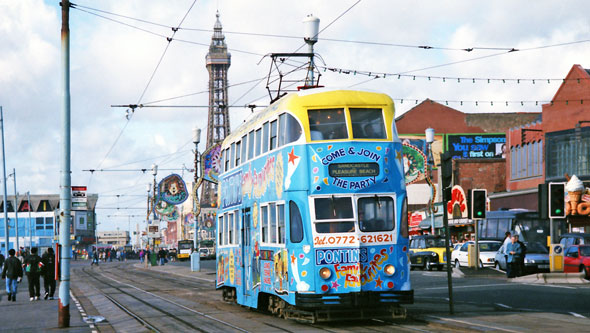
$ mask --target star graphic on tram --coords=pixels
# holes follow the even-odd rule
[[[401,162],[402,158],[401,150],[397,150],[396,153],[396,159]]]
[[[382,288],[382,285],[383,281],[379,278],[381,277],[379,277],[375,280],[376,284],[375,288]]]
[[[332,288],[337,291],[338,289],[338,287],[342,286],[340,285],[339,285],[337,281],[333,281],[332,284]]]
[[[290,153],[288,153],[288,163],[292,163],[295,164],[295,160],[300,157],[298,155],[297,157],[294,153],[294,149],[293,147]]]
[[[291,262],[294,263],[296,262],[296,257],[293,253],[291,256]]]

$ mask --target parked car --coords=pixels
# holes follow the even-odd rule
[[[576,245],[589,245],[590,243],[590,233],[565,233],[560,236],[560,244],[564,247],[562,248],[566,249],[571,246]]]
[[[435,266],[438,270],[442,270],[446,262],[446,257],[445,240],[442,236],[428,235],[420,235],[412,238],[410,242],[410,265],[411,269],[417,267],[428,270],[432,270]]]
[[[549,272],[549,253],[547,248],[540,242],[534,242],[532,243],[524,243],[526,247],[526,253],[524,262],[525,268],[524,274],[530,274],[540,272]],[[504,245],[502,245],[496,253],[494,267],[505,271],[507,266],[506,263],[506,258],[504,254]]]
[[[564,272],[584,272],[586,280],[590,278],[590,245],[573,245],[565,250],[564,259]]]
[[[487,266],[490,267],[495,265],[495,255],[498,250],[502,245],[502,242],[498,241],[479,241],[479,267],[483,267]],[[466,266],[468,265],[468,248],[469,244],[475,244],[474,240],[465,243],[457,250],[453,251],[451,257],[455,267]]]

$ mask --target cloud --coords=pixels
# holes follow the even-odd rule
[[[206,108],[136,108],[128,125],[125,117],[126,107],[110,107],[117,104],[147,103],[164,99],[159,105],[208,105],[208,93],[192,94],[208,90],[208,74],[204,60],[212,35],[211,31],[179,30],[172,41],[83,12],[85,6],[166,25],[162,27],[106,14],[100,14],[167,37],[173,34],[170,28],[179,24],[193,1],[115,0],[93,1],[81,0],[79,9],[71,9],[71,96],[72,184],[89,185],[89,192],[103,195],[97,205],[117,205],[107,194],[145,194],[145,186],[153,180],[150,172],[140,172],[154,164],[192,178],[182,165],[192,166],[192,128],[197,125],[203,129],[200,150],[204,150],[207,124]],[[525,2],[497,1],[491,3],[422,1],[419,6],[412,2],[389,1],[363,1],[339,18],[356,0],[333,2],[307,0],[294,2],[264,0],[254,2],[238,1],[198,2],[185,18],[182,27],[212,30],[218,8],[232,58],[229,73],[229,99],[232,106],[249,104],[268,105],[267,80],[240,85],[233,85],[267,76],[270,66],[269,58],[263,56],[274,52],[306,51],[303,40],[237,34],[232,32],[303,36],[303,17],[312,13],[321,19],[320,29],[324,29],[315,48],[327,66],[387,73],[405,72],[494,54],[499,50],[476,50],[472,52],[398,47],[328,41],[327,38],[411,45],[427,45],[448,48],[484,47],[513,47],[521,49],[588,39],[590,4],[586,1],[569,1],[555,5],[554,1],[536,1],[534,7]],[[17,168],[19,192],[59,193],[61,155],[62,71],[60,59],[60,8],[55,1],[0,1],[0,103],[4,110],[7,166]],[[560,83],[513,83],[457,82],[390,76],[374,80],[359,74],[346,75],[327,71],[321,73],[321,83],[328,87],[346,87],[362,83],[354,88],[382,91],[394,98],[399,115],[424,100],[549,100]],[[455,77],[563,78],[574,63],[589,68],[586,55],[590,53],[590,42],[559,47],[517,52],[415,72],[419,75]],[[452,103],[448,106],[468,112],[540,111],[539,107],[499,106]],[[249,108],[233,108],[229,110],[233,130],[250,114]],[[109,210],[100,210],[97,217],[105,226],[114,228],[116,222],[108,218]],[[85,170],[99,168],[136,170],[91,173]],[[176,100],[168,98],[193,94]]]

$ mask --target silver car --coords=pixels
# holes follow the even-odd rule
[[[525,274],[529,274],[549,271],[549,253],[547,248],[540,242],[536,242],[532,243],[525,243],[526,248],[526,252],[524,264],[525,268]],[[506,257],[504,253],[505,247],[503,244],[495,255],[495,260],[494,267],[498,269],[506,271]]]

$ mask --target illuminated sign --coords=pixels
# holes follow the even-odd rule
[[[447,149],[451,154],[453,158],[469,159],[470,158],[505,158],[506,142],[506,138],[505,134],[467,134],[461,135],[449,134],[447,137]]]
[[[329,175],[332,177],[373,177],[379,175],[379,165],[376,163],[370,162],[372,163],[333,163],[329,165]]]

